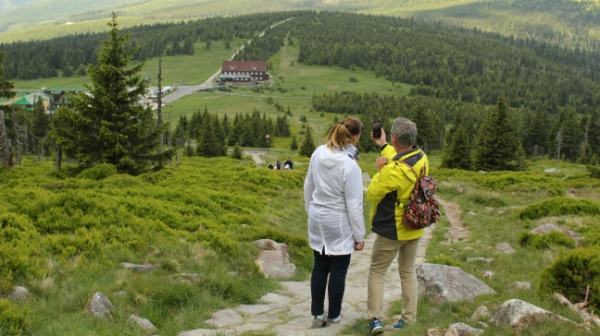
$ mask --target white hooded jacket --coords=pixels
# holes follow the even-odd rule
[[[362,172],[355,160],[350,157],[355,155],[346,149],[330,149],[323,145],[316,149],[311,158],[304,186],[305,207],[308,215],[308,224],[309,244],[312,249],[321,253],[324,249],[326,255],[344,255],[351,254],[354,250],[354,243],[364,241],[365,229],[363,210],[363,195]]]

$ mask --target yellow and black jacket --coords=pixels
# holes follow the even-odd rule
[[[402,221],[402,216],[404,212],[404,207],[408,202],[417,179],[413,172],[405,165],[397,161],[403,161],[410,165],[418,174],[425,165],[426,174],[429,174],[429,164],[426,154],[416,146],[410,151],[397,154],[392,146],[385,144],[381,150],[381,154],[391,160],[372,178],[367,191],[367,198],[373,205],[370,214],[372,225],[372,231],[389,239],[405,241],[419,238],[425,233],[423,229],[414,230],[405,227]],[[397,205],[395,200],[396,199],[401,203]]]

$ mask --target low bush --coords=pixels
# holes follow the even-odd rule
[[[111,164],[99,164],[92,167],[84,170],[76,176],[79,178],[89,179],[96,180],[100,180],[113,175],[117,174],[117,170],[115,166]]]
[[[468,194],[467,199],[472,202],[480,205],[492,207],[497,207],[506,206],[507,204],[506,200],[494,195],[478,193]]]
[[[30,325],[30,322],[27,317],[29,310],[28,308],[19,308],[19,306],[10,302],[6,300],[0,299],[0,335],[13,336],[21,335],[26,332]]]
[[[546,249],[553,245],[558,245],[573,248],[575,247],[575,243],[569,236],[562,232],[554,231],[543,235],[535,234],[526,231],[521,233],[518,239],[519,244],[523,246],[528,246],[532,247],[536,249]]]
[[[547,293],[558,292],[566,296],[570,301],[575,303],[583,301],[585,297],[587,286],[590,285],[590,293],[591,309],[600,309],[600,251],[596,248],[588,247],[574,250],[566,254],[560,255],[553,263],[542,271],[539,284],[540,291]]]
[[[600,179],[600,168],[593,166],[588,166],[587,169],[591,178]]]
[[[431,263],[436,264],[440,264],[449,266],[453,266],[462,267],[462,263],[453,259],[452,258],[445,255],[438,255],[431,260]]]
[[[349,80],[351,82],[358,82],[358,79],[354,77],[350,77]]]
[[[600,215],[600,203],[592,200],[581,200],[568,197],[556,197],[544,200],[528,206],[519,215],[521,219],[536,219],[548,216],[578,215],[580,216],[589,215],[593,216]]]

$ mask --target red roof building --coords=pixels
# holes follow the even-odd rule
[[[265,61],[223,61],[221,72],[221,82],[247,82],[266,81],[270,78],[267,72],[267,65]]]

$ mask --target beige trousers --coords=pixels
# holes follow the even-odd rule
[[[384,317],[382,311],[384,292],[384,277],[395,256],[398,256],[399,273],[401,281],[402,297],[402,319],[407,323],[411,323],[416,321],[418,297],[418,287],[415,269],[415,261],[419,239],[404,241],[391,240],[378,234],[373,246],[368,282],[368,319]]]

